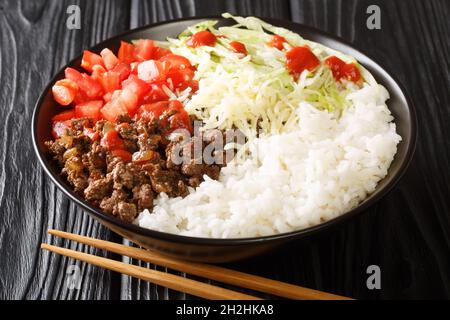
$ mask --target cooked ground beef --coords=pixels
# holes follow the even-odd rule
[[[136,204],[125,202],[126,201],[121,201],[116,205],[114,209],[113,214],[122,220],[126,221],[127,222],[132,222],[135,218],[137,214]]]
[[[137,203],[139,211],[146,209],[147,209],[151,210],[153,206],[153,190],[150,184],[143,184],[137,186],[133,188],[133,197],[134,201]]]
[[[46,142],[48,150],[63,174],[78,193],[84,196],[86,200],[99,207],[105,212],[125,221],[132,222],[140,211],[153,208],[154,197],[159,193],[163,192],[171,197],[184,196],[188,194],[188,187],[197,187],[203,180],[203,175],[207,175],[213,179],[218,179],[221,165],[202,163],[202,153],[206,144],[197,138],[193,138],[187,143],[180,141],[167,141],[162,134],[161,127],[158,122],[150,123],[143,120],[136,121],[127,116],[122,116],[114,123],[102,120],[95,123],[85,118],[73,119],[71,126],[61,138]],[[109,150],[104,142],[105,132],[115,130],[123,145],[121,152],[132,155],[132,161],[116,152]],[[90,131],[90,135],[85,134],[87,127]],[[179,164],[179,157],[185,161]],[[209,137],[206,141],[214,140]]]

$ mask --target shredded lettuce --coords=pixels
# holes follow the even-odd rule
[[[333,54],[346,62],[356,63],[360,70],[364,81],[370,84],[376,83],[370,73],[357,63],[354,58],[320,44],[304,39],[299,35],[286,29],[274,26],[254,17],[237,17],[225,12],[222,17],[234,19],[237,25],[216,28],[217,21],[204,21],[188,28],[176,38],[169,38],[165,44],[173,53],[186,56],[197,69],[195,77],[199,82],[199,89],[185,105],[187,111],[203,120],[206,128],[218,128],[222,129],[235,128],[239,129],[250,138],[258,135],[261,131],[272,134],[295,130],[300,121],[297,110],[302,103],[307,103],[320,110],[325,110],[339,117],[349,104],[347,96],[353,89],[354,84],[335,81],[331,71],[322,61]],[[287,41],[286,48],[307,45],[321,61],[321,65],[312,72],[304,71],[296,81],[286,68],[285,52],[266,45],[274,34],[284,37]],[[207,30],[219,37],[215,46],[203,46],[192,48],[186,45],[187,38],[199,31]],[[248,52],[246,56],[233,52],[230,48],[230,41],[238,41],[244,44]]]

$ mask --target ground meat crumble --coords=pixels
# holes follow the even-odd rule
[[[105,212],[127,222],[132,222],[140,211],[147,209],[152,210],[154,197],[163,192],[171,197],[186,196],[188,192],[188,187],[197,187],[206,175],[213,179],[218,179],[222,164],[206,164],[199,161],[197,155],[193,155],[190,160],[177,165],[173,158],[174,149],[178,148],[180,157],[192,152],[195,138],[181,146],[181,141],[167,141],[157,122],[152,123],[142,120],[133,120],[126,116],[122,116],[114,123],[103,120],[99,121],[93,125],[89,119],[83,118],[73,119],[72,124],[60,138],[46,142],[49,153],[75,191],[81,195],[88,201]],[[123,143],[124,149],[132,155],[132,160],[124,159],[107,149],[101,142],[105,132],[115,129]],[[86,135],[86,128],[90,128],[90,134]],[[201,142],[202,150],[205,146]]]

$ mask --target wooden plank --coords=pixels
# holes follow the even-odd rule
[[[0,117],[2,121],[0,164],[0,299],[104,299],[117,297],[118,292],[111,289],[114,282],[118,283],[119,278],[102,269],[79,263],[39,250],[40,243],[50,241],[45,231],[50,227],[106,239],[115,239],[111,232],[94,221],[59,192],[42,171],[34,154],[30,136],[31,116],[34,104],[43,88],[56,71],[85,48],[122,31],[128,27],[129,3],[121,1],[40,1],[3,1],[0,13],[0,106]],[[67,7],[72,4],[79,4],[81,8],[81,30],[70,30],[66,29]],[[80,290],[70,290],[67,285],[72,276],[66,273],[71,264],[79,265],[82,281]],[[98,251],[81,247],[84,251],[93,253]],[[66,242],[56,241],[59,245],[69,246]]]
[[[252,14],[262,16],[270,16],[274,18],[284,18],[289,17],[289,4],[287,0],[241,0],[221,1],[199,0],[146,0],[142,1],[138,0],[132,0],[131,11],[131,17],[130,19],[132,28],[156,22],[185,17],[200,16],[219,15],[224,12],[237,13],[243,15],[247,15]]]

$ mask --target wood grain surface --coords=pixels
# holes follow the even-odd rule
[[[450,141],[450,19],[450,2],[446,0],[243,0],[216,1],[212,0],[48,1],[41,0],[27,1],[0,0],[0,117],[2,121],[0,147],[0,299],[183,299],[191,297],[39,250],[40,242],[51,240],[45,233],[49,227],[114,241],[123,241],[92,219],[59,191],[42,172],[31,145],[30,120],[35,101],[53,74],[71,59],[93,44],[129,29],[155,22],[182,17],[219,14],[225,11],[241,14],[285,19],[306,24],[342,37],[367,53],[398,77],[412,97],[419,117],[419,138],[415,157],[406,175],[391,193],[365,213],[352,220],[306,242],[296,242],[275,252],[248,261],[227,265],[232,268],[300,285],[361,299],[450,298]],[[81,30],[66,29],[67,7],[72,4],[80,5],[82,16]],[[382,290],[368,290],[366,269],[370,264],[381,267]],[[366,28],[367,7],[374,4],[381,8],[381,30],[370,30]],[[82,278],[80,289],[70,289],[70,265],[78,265]],[[105,256],[104,252],[65,241],[57,241],[59,245]]]

